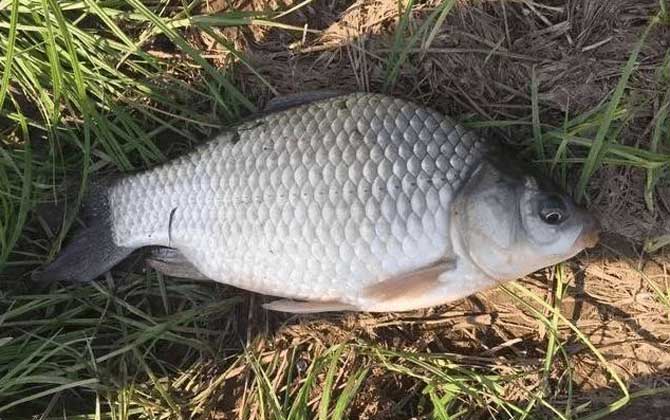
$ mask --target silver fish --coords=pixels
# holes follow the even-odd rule
[[[51,265],[33,276],[39,280],[91,281],[138,248],[153,246],[169,248],[168,254],[153,258],[153,266],[169,274],[209,279],[256,292],[285,298],[266,304],[267,309],[293,312],[350,311],[405,311],[446,303],[518,278],[571,257],[597,242],[598,225],[593,217],[564,194],[543,186],[543,180],[525,173],[515,174],[513,163],[493,159],[485,142],[450,118],[408,101],[378,94],[358,93],[345,95],[313,94],[307,101],[295,96],[273,106],[268,112],[225,131],[189,154],[147,171],[122,178],[92,199],[101,211],[93,224],[74,238]]]

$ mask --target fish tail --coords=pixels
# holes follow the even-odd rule
[[[108,187],[104,184],[96,184],[84,201],[80,214],[81,218],[85,221],[86,227],[78,231],[71,240],[61,251],[55,260],[42,269],[36,270],[32,275],[32,279],[37,282],[53,282],[57,281],[90,282],[110,269],[129,255],[135,249],[116,245],[113,237],[111,215],[109,208],[107,194]]]

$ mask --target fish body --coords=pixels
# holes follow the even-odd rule
[[[508,202],[517,203],[526,189],[542,192],[534,179],[511,178],[490,162],[485,142],[450,118],[406,100],[377,94],[357,93],[346,95],[331,95],[266,114],[232,127],[187,155],[147,171],[122,178],[102,193],[107,240],[120,256],[147,245],[172,248],[202,277],[256,292],[306,302],[276,301],[267,306],[272,309],[305,312],[328,310],[388,311],[413,309],[448,302],[527,273],[570,256],[582,249],[585,235],[592,235],[593,222],[562,197],[561,207],[579,216],[576,228],[560,233],[568,238],[534,265],[504,253],[535,251],[516,249],[516,231],[499,235],[495,208],[507,213],[505,199],[497,199],[496,193],[514,197]],[[72,274],[57,260],[39,276],[88,281],[95,270],[91,268]],[[490,247],[490,232],[500,243]],[[470,202],[476,196],[485,205]]]

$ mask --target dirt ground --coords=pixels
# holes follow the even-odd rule
[[[390,92],[428,105],[462,120],[494,121],[531,120],[530,80],[534,68],[539,82],[540,119],[544,123],[559,127],[567,114],[574,117],[594,108],[614,89],[624,65],[659,2],[655,0],[481,1],[459,0],[429,44],[413,46]],[[611,165],[597,171],[588,188],[589,206],[598,214],[605,233],[599,246],[570,260],[567,290],[561,312],[581,329],[634,391],[670,386],[670,312],[658,293],[668,298],[670,255],[662,250],[650,255],[642,253],[642,242],[651,237],[670,232],[670,183],[657,187],[654,212],[647,209],[643,196],[645,178],[642,170]],[[289,318],[259,310],[260,297],[245,293],[249,303],[239,310],[247,336],[264,335],[258,346],[270,352],[312,339],[324,345],[370,338],[398,349],[428,352],[451,352],[498,359],[503,363],[535,363],[542,358],[546,331],[526,309],[500,288],[453,304],[415,314],[322,316]],[[229,32],[252,65],[278,91],[274,93],[240,64],[236,81],[250,97],[260,98],[261,103],[278,94],[320,89],[383,91],[386,65],[400,13],[394,1],[348,1],[330,0],[313,2],[280,21],[322,32],[302,34],[257,27]],[[652,32],[643,46],[626,105],[636,111],[617,138],[622,144],[648,148],[650,128],[664,89],[654,77],[670,45],[670,31],[667,25]],[[575,405],[590,401],[596,407],[615,400],[618,390],[567,327],[561,331],[568,344],[575,377]],[[412,389],[412,384],[384,385],[385,373],[374,374],[357,400],[355,416],[372,419],[388,418],[393,401]],[[670,411],[667,395],[638,400],[611,418],[664,418]],[[530,128],[516,127],[486,130],[483,134],[516,146],[531,137]],[[550,300],[551,287],[546,271],[520,281],[526,287]],[[423,3],[414,6],[408,34],[416,30],[436,5]],[[203,34],[193,34],[193,39],[212,55],[222,51]],[[233,7],[260,10],[282,3],[234,1]],[[208,12],[225,10],[227,2],[210,1]],[[570,171],[567,185],[575,185],[578,171]],[[233,415],[234,408],[221,406],[221,416]],[[556,375],[564,368],[557,362]]]

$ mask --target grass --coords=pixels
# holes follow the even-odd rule
[[[83,407],[92,407],[95,395],[113,406],[119,404],[125,387],[130,386],[139,376],[151,379],[164,375],[169,367],[165,352],[178,354],[180,358],[171,362],[180,365],[199,358],[201,354],[213,354],[207,337],[217,335],[216,330],[206,328],[228,314],[237,299],[217,299],[200,288],[186,284],[169,285],[164,291],[166,300],[173,308],[169,313],[164,307],[152,308],[146,302],[157,299],[160,291],[156,284],[142,279],[115,287],[112,280],[108,285],[97,284],[89,288],[68,290],[60,289],[47,294],[16,295],[2,302],[8,306],[3,314],[2,328],[11,335],[4,335],[0,353],[2,361],[0,393],[3,397],[0,412],[4,416],[17,406],[34,410],[43,410],[50,397],[57,396],[68,390],[75,390]],[[170,396],[154,381],[156,397],[170,410],[177,410]],[[128,407],[142,402],[135,395]]]
[[[583,198],[586,188],[588,182],[596,168],[600,165],[603,159],[603,150],[606,146],[605,139],[610,130],[613,119],[627,86],[630,77],[636,64],[638,55],[649,33],[660,20],[658,16],[652,18],[639,41],[631,53],[630,57],[623,70],[619,81],[605,110],[604,116],[596,134],[594,141],[590,146],[588,155],[582,168],[576,192],[576,198],[578,202]]]
[[[432,43],[436,35],[438,28],[441,27],[445,19],[455,4],[455,0],[448,0],[444,1],[429,14],[416,30],[410,30],[410,26],[413,21],[411,17],[414,5],[414,1],[410,0],[404,6],[404,10],[399,11],[399,18],[398,25],[394,34],[394,41],[389,55],[386,61],[386,73],[382,87],[383,91],[388,92],[397,83],[401,68],[408,59],[409,51],[413,48],[421,41],[422,49],[427,50]],[[397,5],[402,6],[401,1]]]
[[[4,283],[0,293],[0,418],[188,418],[222,413],[244,419],[336,419],[376,412],[389,418],[413,415],[439,419],[491,416],[498,418],[601,418],[643,397],[668,394],[667,387],[633,391],[613,362],[576,323],[560,312],[571,282],[571,265],[562,264],[550,269],[553,292],[550,296],[517,284],[505,287],[520,317],[528,316],[543,333],[526,344],[532,356],[515,349],[511,341],[486,349],[483,328],[461,327],[462,333],[482,347],[460,352],[420,345],[422,328],[444,319],[400,317],[405,327],[378,326],[380,333],[356,332],[326,340],[309,328],[291,333],[291,322],[277,330],[275,338],[248,332],[260,322],[241,312],[245,301],[234,291],[209,284],[168,279],[154,272],[107,275],[103,281],[81,287],[54,285],[45,290],[30,290],[25,280],[32,269],[55,255],[77,216],[70,210],[55,224],[35,208],[55,200],[62,201],[68,180],[77,178],[76,192],[65,199],[67,209],[75,209],[91,178],[109,173],[131,171],[161,163],[257,108],[236,75],[247,70],[259,85],[276,94],[272,79],[239,50],[224,28],[268,28],[301,36],[303,29],[277,18],[298,11],[310,2],[274,12],[230,11],[212,14],[202,12],[203,2],[0,0],[0,131],[0,272]],[[512,119],[469,118],[471,128],[516,129],[529,134],[521,143],[528,155],[569,188],[577,173],[575,197],[588,199],[592,180],[599,168],[626,168],[644,173],[643,201],[650,212],[658,206],[655,190],[666,181],[670,162],[670,55],[666,55],[655,76],[663,94],[645,101],[657,103],[646,143],[630,144],[619,139],[638,109],[631,92],[641,53],[651,33],[668,18],[664,8],[639,37],[610,94],[590,110],[576,114],[566,111],[561,125],[542,120],[542,82],[534,66],[529,81],[527,115]],[[389,48],[382,55],[378,90],[399,90],[414,62],[413,50],[421,50],[420,61],[438,40],[459,2],[446,0],[435,7],[418,2],[400,5]],[[578,358],[593,360],[594,369],[606,373],[615,393],[602,404],[590,403],[576,384]],[[645,238],[649,254],[670,243],[666,234]],[[205,34],[218,42],[217,65],[197,34]],[[310,328],[340,331],[342,325],[318,319]],[[658,301],[668,303],[665,292],[643,273]],[[411,336],[396,346],[385,337]],[[586,350],[575,354],[575,344]]]

